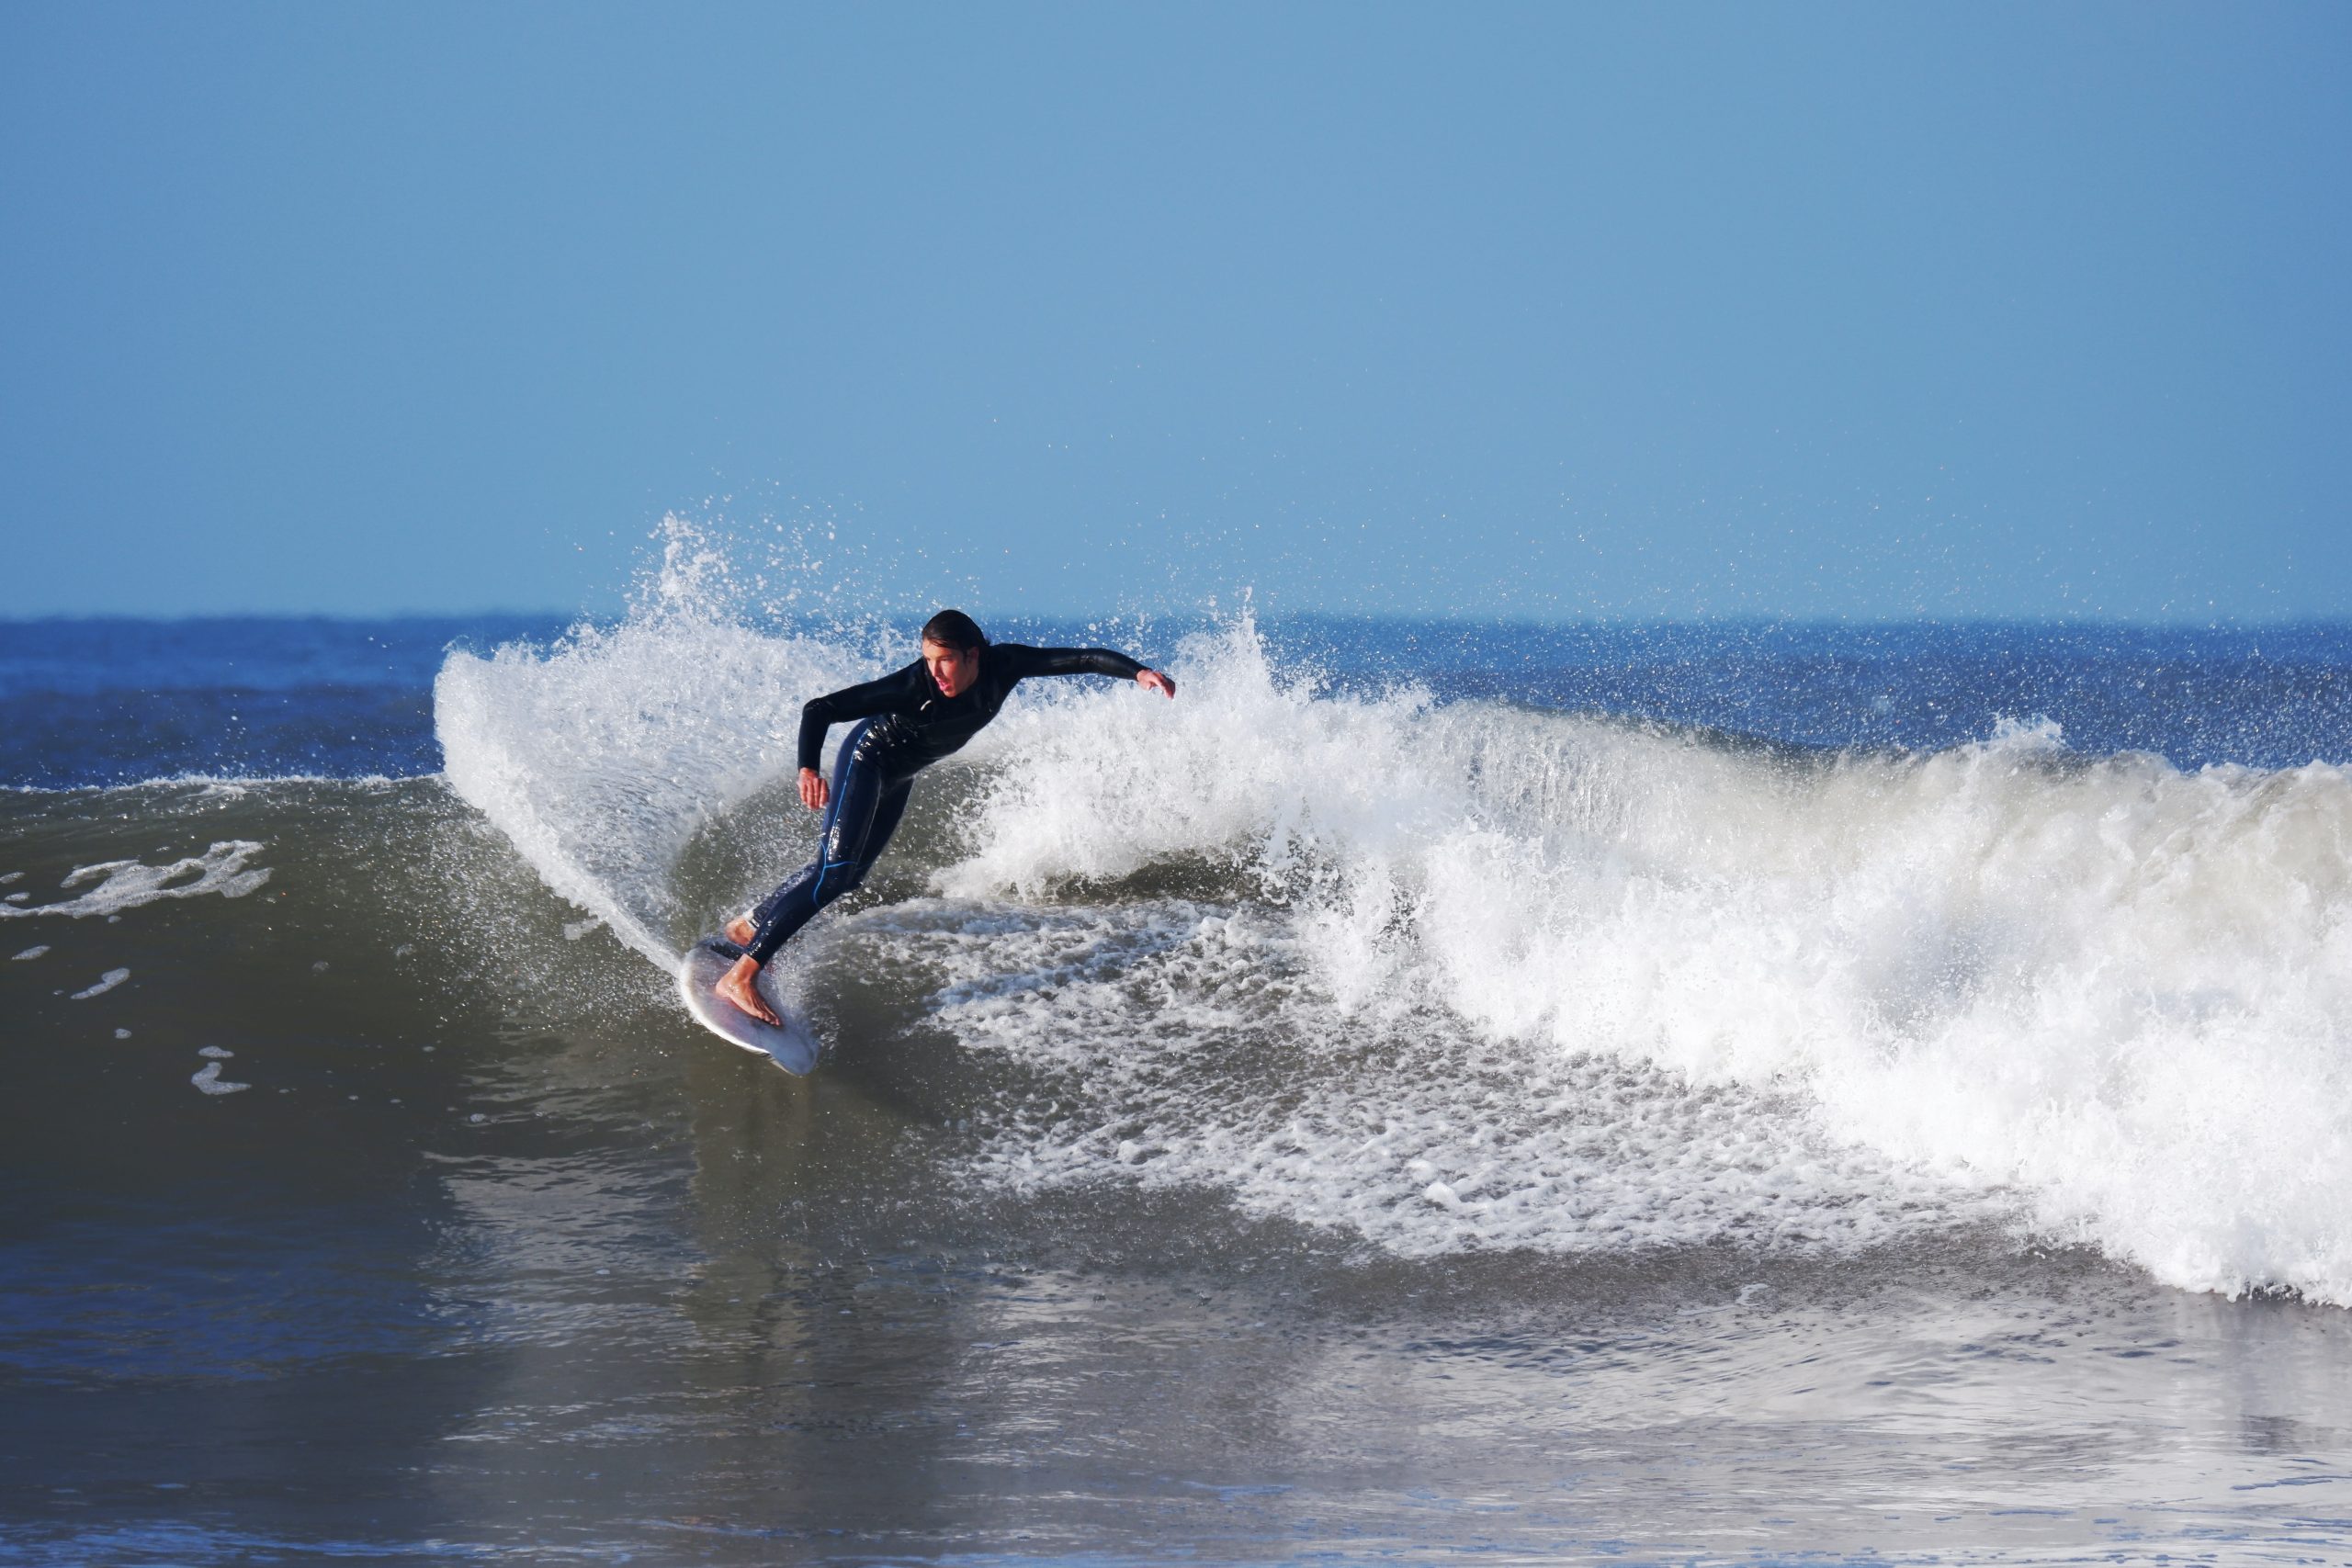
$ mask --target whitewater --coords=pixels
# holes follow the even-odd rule
[[[1374,634],[1352,649],[1292,659],[1245,613],[1159,643],[1148,619],[1088,627],[1178,677],[1173,706],[1106,683],[1033,682],[966,753],[932,771],[876,888],[825,917],[785,958],[788,991],[822,969],[877,976],[950,1050],[1003,1060],[1021,1075],[967,1111],[982,1134],[960,1157],[967,1179],[1012,1196],[1103,1186],[1208,1194],[1241,1212],[1336,1232],[1402,1258],[1507,1252],[1600,1257],[1729,1245],[1775,1256],[1842,1255],[1992,1232],[2016,1248],[2085,1245],[2182,1290],[2352,1303],[2352,787],[2339,764],[2179,766],[2152,750],[2083,751],[2045,715],[2020,711],[1947,745],[1817,744],[1487,694],[1447,693]],[[432,692],[446,781],[554,891],[655,971],[806,857],[812,830],[787,795],[799,701],[904,662],[902,628],[762,629],[669,595],[617,625],[447,658]]]

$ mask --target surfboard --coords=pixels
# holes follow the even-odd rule
[[[784,1021],[782,1027],[770,1025],[745,1013],[715,993],[715,985],[743,954],[743,949],[722,938],[709,937],[701,941],[683,957],[679,969],[680,993],[689,1011],[705,1028],[741,1048],[768,1057],[790,1074],[805,1077],[817,1063],[821,1044],[807,1024],[775,992],[774,966],[763,970],[755,985],[761,996]]]

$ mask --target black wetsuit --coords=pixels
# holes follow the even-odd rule
[[[897,829],[916,772],[959,750],[994,717],[1019,681],[1033,676],[1095,674],[1132,680],[1146,667],[1125,655],[1102,649],[1044,649],[996,643],[979,649],[979,667],[973,683],[953,700],[944,696],[921,659],[891,675],[811,700],[804,707],[798,744],[799,767],[817,769],[826,731],[832,724],[861,719],[840,747],[818,855],[775,890],[752,915],[756,935],[747,952],[763,964],[823,906],[857,886]]]

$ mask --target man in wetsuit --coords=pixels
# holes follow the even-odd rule
[[[751,913],[729,923],[725,934],[745,952],[716,986],[717,994],[744,1012],[773,1024],[780,1021],[756,991],[755,977],[782,944],[825,905],[857,886],[896,830],[916,772],[957,750],[994,718],[1015,685],[1025,677],[1096,674],[1128,680],[1173,698],[1173,680],[1120,653],[1102,649],[1041,649],[1014,644],[990,645],[978,626],[961,611],[944,610],[925,624],[921,636],[922,659],[891,675],[811,700],[804,708],[798,741],[799,795],[808,809],[827,811],[817,855]],[[831,789],[818,770],[824,736],[831,724],[859,719],[839,749]]]

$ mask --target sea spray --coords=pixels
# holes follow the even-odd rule
[[[697,933],[678,900],[670,874],[697,829],[792,770],[800,706],[809,696],[880,672],[884,624],[860,614],[816,622],[821,631],[762,635],[747,623],[774,618],[802,601],[807,528],[752,555],[721,530],[672,514],[657,533],[658,549],[632,592],[628,617],[613,626],[582,622],[549,644],[507,643],[487,658],[453,651],[434,682],[434,718],[450,786],[498,827],[551,889],[605,924],[628,945],[665,968]]]
[[[450,785],[501,829],[549,886],[656,964],[670,964],[682,943],[668,872],[699,827],[789,769],[804,696],[874,672],[855,658],[806,638],[765,638],[740,627],[668,615],[605,629],[582,626],[549,649],[509,646],[488,660],[453,653],[435,685],[435,717]]]

